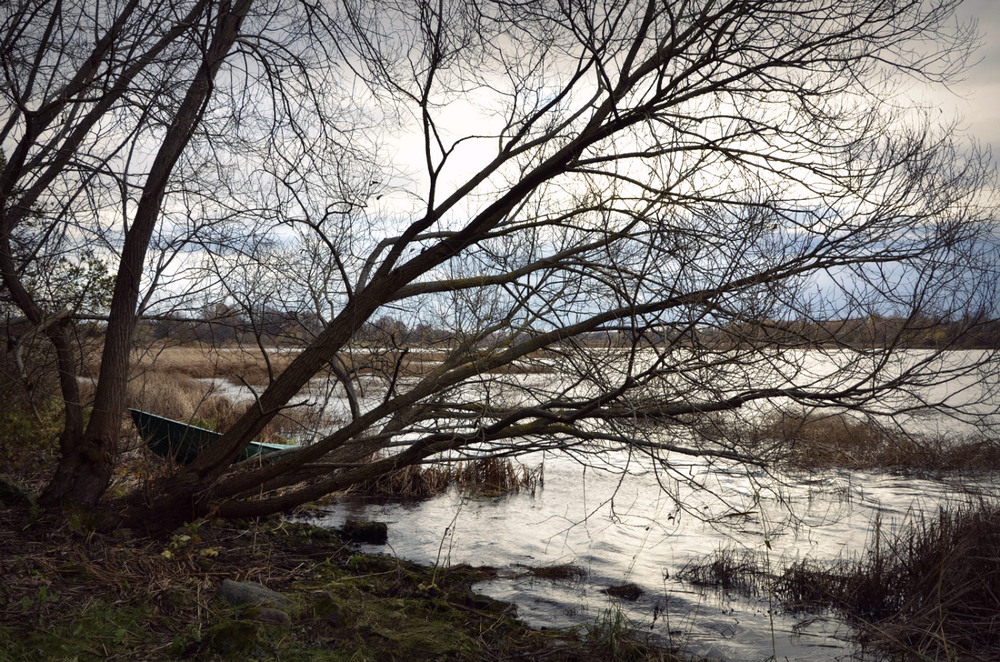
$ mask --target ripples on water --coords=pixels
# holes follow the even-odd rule
[[[884,531],[924,512],[935,512],[940,505],[965,499],[969,493],[993,494],[998,486],[991,480],[952,482],[864,472],[812,474],[778,480],[748,474],[737,469],[686,462],[685,473],[710,491],[675,483],[664,488],[653,471],[634,473],[623,480],[614,473],[585,468],[565,457],[545,457],[545,487],[536,495],[520,494],[496,500],[470,500],[451,493],[417,503],[380,505],[349,501],[332,508],[321,524],[338,527],[350,515],[388,522],[390,553],[421,563],[489,565],[497,567],[502,577],[476,586],[479,592],[517,604],[520,617],[534,627],[559,627],[590,623],[614,602],[600,590],[629,581],[645,590],[639,601],[620,603],[633,623],[666,642],[700,656],[758,662],[772,656],[779,660],[842,660],[851,656],[850,629],[831,615],[793,615],[770,607],[767,595],[753,600],[693,586],[675,579],[683,567],[723,548],[737,547],[759,553],[776,573],[790,562],[805,559],[825,561],[859,552],[865,545],[874,517],[881,516]],[[524,576],[524,567],[568,563],[584,568],[588,575],[581,581],[552,581]]]

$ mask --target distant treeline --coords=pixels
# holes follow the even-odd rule
[[[774,345],[790,347],[839,346],[897,346],[911,348],[1000,349],[1000,319],[943,321],[926,318],[872,317],[828,321],[796,320],[789,321],[769,320],[726,324],[722,326],[670,324],[633,328],[615,327],[589,333],[579,337],[577,341],[590,346],[622,347],[637,344],[688,344],[723,348]],[[144,320],[139,331],[149,339],[223,344],[231,342],[254,342],[280,346],[300,344],[322,331],[323,321],[313,315],[265,309],[252,316],[220,305],[201,318],[168,317]],[[446,345],[459,340],[467,341],[472,334],[421,323],[411,325],[393,316],[383,316],[364,325],[355,336],[356,341],[385,345],[414,346]],[[502,334],[493,333],[478,342],[503,340]]]

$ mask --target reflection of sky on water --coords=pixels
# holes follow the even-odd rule
[[[325,522],[336,527],[350,514],[389,522],[391,554],[425,563],[465,563],[498,566],[502,578],[482,584],[476,590],[517,603],[520,616],[535,626],[564,626],[591,622],[612,603],[600,589],[627,581],[639,584],[646,592],[636,603],[623,603],[634,623],[699,655],[721,655],[732,660],[758,661],[776,653],[779,660],[835,660],[848,650],[839,638],[849,635],[848,627],[826,616],[800,629],[803,618],[777,611],[774,616],[775,650],[771,642],[771,620],[767,596],[752,601],[700,590],[675,579],[684,565],[722,548],[735,547],[758,553],[776,569],[797,559],[830,560],[861,551],[877,514],[886,530],[921,512],[934,512],[940,504],[962,499],[967,490],[998,492],[1000,485],[988,479],[954,485],[944,481],[859,472],[776,477],[750,475],[736,467],[709,467],[685,458],[688,473],[710,488],[716,496],[674,483],[673,495],[661,490],[652,470],[620,480],[614,474],[587,468],[565,458],[549,456],[545,458],[545,487],[533,498],[525,493],[497,501],[466,500],[452,494],[409,505],[344,504],[333,508]],[[544,565],[569,562],[587,569],[588,576],[580,582],[555,582],[524,577],[518,565]],[[765,556],[765,538],[772,546]]]
[[[767,597],[745,599],[699,590],[676,579],[684,565],[731,546],[760,555],[774,570],[801,559],[827,561],[861,551],[878,516],[887,530],[922,512],[934,513],[940,504],[961,500],[969,493],[1000,493],[997,478],[918,479],[868,472],[834,472],[773,475],[721,462],[683,456],[668,457],[669,473],[647,461],[611,453],[603,455],[604,469],[586,467],[565,456],[544,456],[544,488],[534,497],[524,493],[496,501],[466,500],[453,493],[410,505],[368,505],[347,501],[333,508],[324,522],[335,527],[351,514],[389,522],[390,553],[425,563],[463,563],[498,566],[502,578],[479,585],[479,591],[517,604],[521,616],[535,627],[592,623],[611,603],[601,589],[627,581],[639,584],[646,592],[637,602],[623,604],[635,624],[696,654],[756,662],[772,655],[789,660],[831,660],[844,658],[850,629],[827,615],[803,625],[802,618],[776,610],[773,617]],[[980,402],[978,408],[996,424],[1000,416],[993,384],[968,376],[959,381],[937,385],[922,395],[930,399],[946,397]],[[569,562],[587,569],[587,578],[577,582],[555,582],[524,577],[522,565],[544,565]],[[834,365],[813,352],[799,357],[797,378],[823,382],[834,372]],[[905,419],[912,430],[957,432],[954,420],[923,415]],[[375,380],[362,383],[362,410],[378,405],[385,390]],[[332,391],[326,411],[348,414],[341,392]],[[220,394],[248,398],[245,388],[220,384]],[[516,375],[521,384],[550,380],[551,375]],[[901,357],[900,370],[923,354],[915,350]],[[538,455],[523,458],[530,468],[543,460]],[[314,383],[309,398],[321,399],[322,390]],[[619,470],[627,467],[629,474],[622,479]],[[955,352],[949,361],[965,356]]]

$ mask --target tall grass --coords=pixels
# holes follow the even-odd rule
[[[843,413],[821,413],[795,414],[776,412],[759,421],[734,421],[719,417],[707,417],[695,428],[705,438],[755,456],[768,458],[774,464],[793,469],[813,470],[830,468],[861,469],[890,469],[908,471],[972,470],[989,471],[1000,470],[1000,439],[977,436],[959,438],[925,434],[915,434]]]
[[[187,375],[175,372],[147,371],[130,382],[127,395],[127,406],[220,432],[235,423],[248,406],[218,394],[218,390],[211,385]],[[289,443],[296,436],[320,424],[332,422],[312,420],[318,416],[306,408],[295,408],[276,417],[255,437],[259,441],[274,443]]]
[[[755,596],[769,590],[788,610],[813,612],[835,609],[857,628],[859,642],[868,650],[868,658],[914,661],[1000,660],[1000,501],[978,501],[919,518],[889,533],[878,518],[874,521],[869,542],[858,556],[829,563],[799,561],[772,575],[762,556],[730,549],[719,550],[704,561],[687,566],[679,577],[695,584]]]
[[[532,469],[506,458],[483,458],[476,460],[408,466],[354,487],[355,491],[365,495],[401,499],[424,499],[444,492],[454,485],[461,493],[477,497],[490,497],[527,491],[533,493],[544,484],[543,467]]]
[[[585,640],[592,646],[601,659],[628,662],[644,662],[656,660],[662,661],[679,659],[650,643],[647,638],[630,622],[620,606],[615,605],[600,613],[593,623],[584,627]]]
[[[891,535],[886,535],[876,525],[874,537],[863,556],[839,570],[837,582],[830,588],[837,607],[861,624],[867,641],[881,649],[912,659],[961,660],[995,660],[1000,654],[1000,503],[980,502],[949,510],[943,509],[935,516],[923,518]]]

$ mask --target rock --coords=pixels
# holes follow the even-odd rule
[[[283,625],[287,625],[291,623],[291,618],[288,613],[279,609],[268,607],[255,607],[246,614],[251,618],[260,622]]]
[[[206,632],[205,641],[213,652],[224,654],[242,653],[250,649],[257,637],[258,627],[249,622],[241,621],[233,621],[214,625]]]
[[[123,527],[119,527],[114,530],[111,537],[116,541],[121,542],[127,542],[135,539],[135,533],[131,528]]]
[[[287,597],[260,584],[252,582],[239,582],[227,579],[222,582],[217,595],[231,605],[250,604],[271,607],[286,607],[291,604]]]
[[[471,608],[479,610],[487,610],[503,604],[483,594],[476,593],[469,588],[466,588],[463,597],[463,601],[465,605]]]
[[[612,597],[632,601],[637,600],[644,592],[642,588],[633,583],[626,583],[624,584],[611,586],[602,590],[602,592]]]
[[[351,541],[377,545],[384,545],[387,541],[387,525],[383,522],[368,521],[351,518],[348,518],[340,531],[342,536],[346,539]]]
[[[325,593],[316,600],[313,605],[313,610],[316,617],[324,622],[329,626],[333,628],[339,628],[343,626],[347,617],[346,610],[341,602],[329,593]]]

